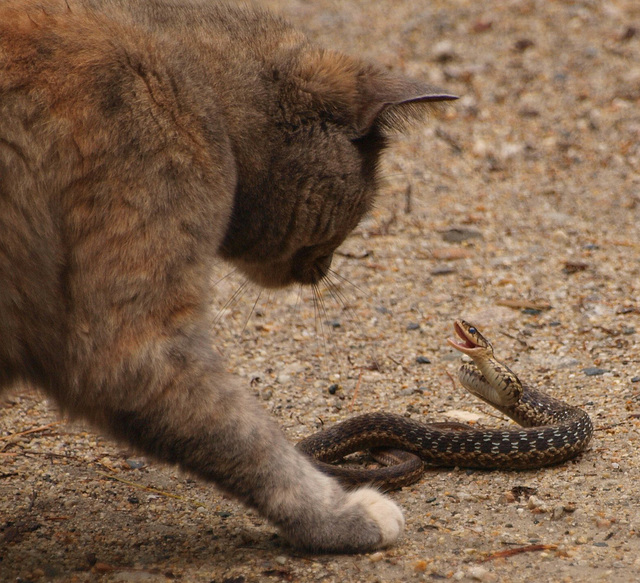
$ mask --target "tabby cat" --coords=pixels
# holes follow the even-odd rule
[[[256,401],[226,369],[215,351],[209,305],[212,265],[218,257],[227,260],[253,281],[267,287],[318,283],[326,275],[334,251],[374,203],[377,162],[390,132],[449,96],[350,57],[315,47],[283,21],[260,11],[227,7],[203,0],[0,0],[0,390],[22,380],[39,387],[70,417],[80,417],[147,454],[213,482],[272,521],[292,544],[309,550],[343,552],[366,551],[393,543],[403,529],[403,516],[395,504],[371,488],[346,491],[294,449]]]

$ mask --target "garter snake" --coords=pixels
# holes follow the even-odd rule
[[[593,434],[593,425],[587,413],[539,390],[523,384],[511,370],[495,358],[492,345],[473,325],[458,319],[453,325],[458,340],[448,340],[449,344],[470,357],[473,362],[463,364],[457,377],[467,390],[516,421],[522,428],[492,429],[475,428],[459,423],[424,423],[390,412],[373,412],[353,417],[303,439],[296,446],[311,457],[321,470],[351,485],[367,483],[389,490],[414,482],[420,477],[424,465],[492,469],[531,469],[560,463],[576,456],[586,448]],[[349,453],[391,447],[392,465],[379,469],[363,469],[335,466],[330,463],[341,459]]]

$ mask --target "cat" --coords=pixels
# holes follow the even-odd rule
[[[0,391],[22,380],[42,389],[68,416],[84,418],[101,430],[151,456],[214,483],[270,520],[294,546],[312,551],[363,552],[393,544],[403,529],[403,514],[393,502],[370,487],[347,491],[293,447],[255,399],[226,369],[215,351],[209,304],[212,264],[222,257],[253,281],[268,288],[319,283],[327,273],[334,251],[374,203],[378,161],[390,134],[451,96],[349,56],[316,47],[282,20],[257,9],[227,7],[203,0],[0,0]]]

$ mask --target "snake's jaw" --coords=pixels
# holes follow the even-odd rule
[[[454,323],[454,330],[459,340],[447,339],[448,344],[457,350],[467,355],[472,358],[481,358],[487,355],[487,350],[491,351],[491,345],[479,332],[474,326],[463,320],[456,320]]]
[[[461,342],[448,338],[447,341],[448,344],[457,350],[467,355],[472,358],[481,356],[485,353],[486,349],[477,346],[469,343],[465,343]]]

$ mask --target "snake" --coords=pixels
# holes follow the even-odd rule
[[[369,484],[384,490],[393,490],[420,480],[426,466],[455,467],[494,470],[529,470],[562,463],[579,455],[586,449],[593,435],[593,423],[585,411],[521,382],[517,375],[495,357],[493,346],[480,332],[477,327],[459,318],[453,326],[457,339],[447,339],[449,345],[471,358],[471,362],[463,363],[458,372],[458,379],[466,390],[509,417],[522,427],[516,428],[478,428],[459,422],[423,422],[387,411],[371,412],[352,417],[304,438],[296,444],[297,449],[306,454],[321,471],[338,479],[346,486]],[[334,465],[350,453],[369,451],[386,467],[374,469]]]

